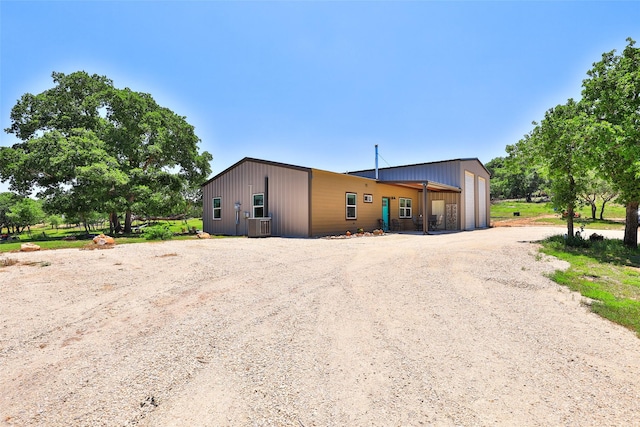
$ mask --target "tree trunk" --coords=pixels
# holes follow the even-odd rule
[[[573,205],[569,205],[567,209],[567,234],[570,238],[575,236],[574,235],[574,209]]]
[[[125,216],[125,221],[124,232],[127,233],[131,233],[132,231],[131,222],[132,224],[132,213],[130,209],[127,209]]]
[[[111,212],[109,217],[110,227],[110,234],[119,233],[122,229],[118,216],[116,212]]]
[[[602,220],[603,220],[603,215],[605,207],[606,202],[607,201],[603,200],[601,208],[600,213],[599,219]]]
[[[591,202],[593,203],[590,203],[591,208],[592,220],[595,220],[596,218],[597,207],[595,203],[596,202]]]
[[[635,249],[637,249],[638,245],[638,213],[639,201],[633,202],[628,202],[626,206],[626,215],[625,228],[624,239],[623,241],[625,246]]]

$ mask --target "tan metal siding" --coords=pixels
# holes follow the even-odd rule
[[[448,205],[453,204],[458,206],[458,213],[460,210],[460,197],[461,193],[445,192],[440,192],[428,191],[428,211],[427,215],[431,215],[431,202],[434,200],[445,200],[445,206]],[[461,229],[460,224],[460,215],[458,214],[457,220],[454,229],[459,230]]]
[[[204,207],[203,229],[212,234],[237,235],[247,235],[247,222],[245,218],[245,212],[253,216],[252,201],[253,194],[265,193],[265,177],[269,177],[268,210],[267,215],[271,215],[272,219],[271,234],[279,236],[305,237],[309,235],[309,195],[308,172],[261,162],[246,161],[229,170],[225,173],[210,181],[203,187]],[[212,197],[222,197],[222,220],[216,221],[212,219],[213,213],[211,205]],[[236,224],[236,215],[234,207],[236,202],[242,203],[239,219],[239,224]]]
[[[412,198],[414,219],[418,216],[419,192],[410,188],[378,183],[371,179],[313,169],[311,182],[312,204],[312,236],[319,236],[343,234],[347,231],[354,233],[360,228],[370,232],[380,226],[378,221],[382,215],[382,197],[390,197],[390,215],[392,219],[399,219],[399,197]],[[357,220],[346,220],[346,196],[347,192],[356,193]],[[404,229],[413,229],[413,221],[410,219],[400,221]],[[364,194],[372,194],[373,203],[364,203]]]

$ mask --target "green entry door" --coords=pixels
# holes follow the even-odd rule
[[[383,196],[382,201],[382,223],[383,221],[382,227],[385,232],[389,230],[389,198]]]

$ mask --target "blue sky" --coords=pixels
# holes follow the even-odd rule
[[[116,87],[149,93],[162,105],[187,118],[202,141],[200,147],[213,155],[213,175],[246,156],[341,172],[374,167],[374,144],[379,145],[381,167],[477,156],[483,163],[505,154],[505,145],[517,142],[548,109],[580,94],[582,79],[604,51],[623,50],[628,36],[640,42],[640,2],[466,1],[441,2],[421,1],[254,1],[230,2],[198,1],[1,1],[0,6],[0,119],[2,128],[8,128],[10,110],[23,93],[39,93],[53,86],[50,73],[82,70],[110,77]],[[17,140],[2,132],[0,145],[9,146]]]

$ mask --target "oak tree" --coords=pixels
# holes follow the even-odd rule
[[[22,141],[10,147],[0,147],[0,180],[9,182],[12,190],[24,194],[36,189],[38,197],[43,198],[52,210],[82,216],[94,211],[112,212],[111,219],[119,218],[116,212],[125,212],[124,232],[130,232],[133,213],[143,214],[151,211],[169,213],[184,187],[195,187],[209,175],[211,156],[207,151],[200,153],[198,149],[199,139],[185,118],[157,104],[150,94],[116,88],[108,78],[80,71],[71,74],[53,73],[54,87],[36,95],[27,93],[21,97],[11,111],[11,126],[5,131],[16,135]]]
[[[539,165],[543,174],[548,177],[551,199],[554,207],[565,212],[567,219],[567,235],[574,236],[574,216],[579,195],[585,192],[588,187],[590,162],[587,147],[592,139],[592,122],[581,106],[570,98],[567,103],[548,110],[540,123],[516,145],[508,147],[508,151],[515,157],[531,164]]]
[[[603,54],[601,61],[593,64],[593,68],[587,72],[589,77],[583,81],[583,102],[589,107],[589,111],[599,123],[600,136],[592,148],[594,159],[601,172],[611,183],[618,195],[618,199],[626,205],[626,216],[624,242],[626,246],[637,248],[638,222],[638,207],[640,200],[640,48],[634,47],[635,42],[629,38],[628,43],[622,54],[618,55],[615,50]]]

